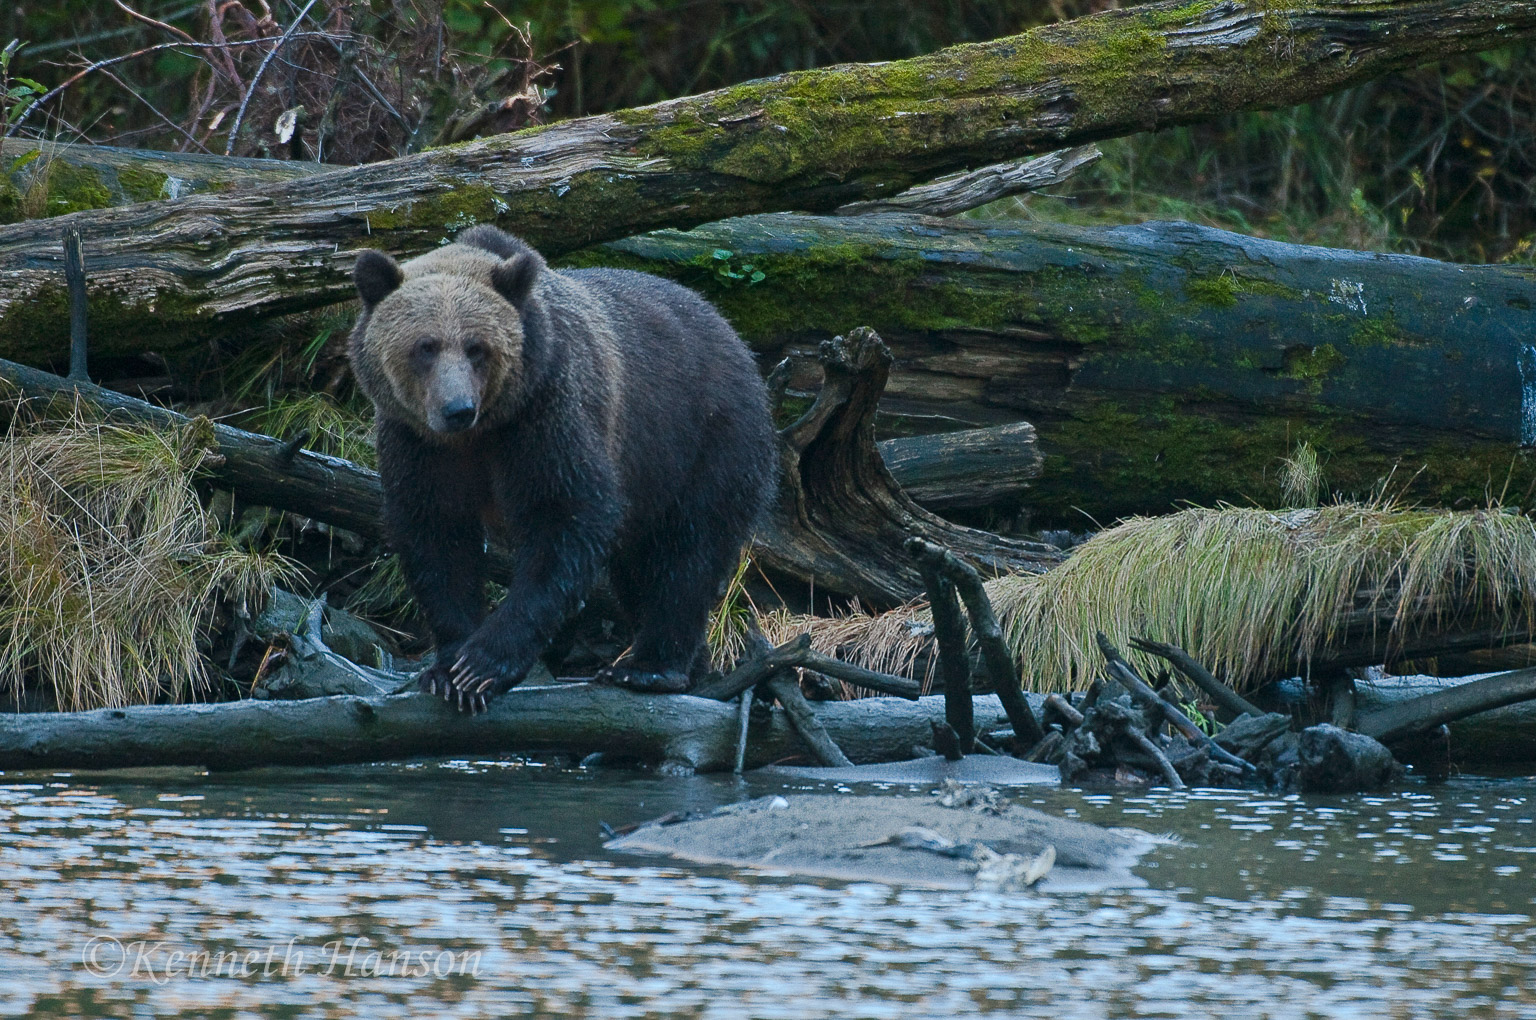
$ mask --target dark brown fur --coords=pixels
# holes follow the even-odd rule
[[[492,228],[477,226],[450,245],[399,266],[381,252],[363,252],[354,271],[364,307],[349,348],[357,379],[376,405],[386,531],[438,644],[438,663],[423,677],[423,686],[471,708],[519,682],[564,621],[574,613],[604,568],[638,626],[631,650],[615,669],[614,677],[641,688],[681,688],[700,649],[709,611],[772,491],[776,460],[764,386],[749,352],[715,310],[693,292],[657,277],[617,270],[553,271],[524,242]],[[505,600],[487,617],[482,592],[486,527],[500,533],[513,547],[516,569]]]

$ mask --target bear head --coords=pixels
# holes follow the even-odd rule
[[[382,251],[361,251],[354,266],[354,279],[363,307],[348,349],[357,380],[380,414],[401,420],[423,436],[444,441],[509,419],[527,388],[525,318],[536,300],[535,285],[546,266],[539,254],[512,236],[477,227],[474,236],[462,235],[458,242],[401,264]]]

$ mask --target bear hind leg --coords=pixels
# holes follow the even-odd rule
[[[613,572],[615,583],[636,624],[635,637],[626,655],[599,674],[601,679],[641,691],[660,693],[682,693],[691,685],[693,667],[703,651],[709,616],[738,562],[743,540],[735,535],[707,537],[708,527],[670,527],[662,529],[667,538],[644,543]]]

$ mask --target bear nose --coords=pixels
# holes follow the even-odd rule
[[[474,423],[476,416],[476,411],[473,401],[467,398],[459,398],[444,405],[441,414],[448,431],[459,431],[467,429]]]

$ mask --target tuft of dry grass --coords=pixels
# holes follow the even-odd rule
[[[241,549],[227,539],[198,496],[192,480],[211,448],[206,428],[197,424],[174,430],[96,420],[92,411],[79,405],[63,420],[28,421],[23,411],[0,446],[0,627],[0,690],[17,695],[29,681],[50,693],[59,710],[76,710],[184,699],[206,689],[210,666],[200,652],[219,606],[227,602],[253,612],[273,584],[287,579],[293,568],[279,556]]]
[[[1459,511],[1404,508],[1382,501],[1279,511],[1231,507],[1191,509],[1162,517],[1129,519],[1077,547],[1065,563],[1044,575],[1013,575],[988,581],[987,588],[1029,690],[1085,686],[1100,663],[1094,634],[1101,631],[1124,650],[1133,635],[1146,635],[1181,646],[1241,690],[1306,663],[1339,643],[1349,622],[1364,613],[1390,614],[1389,640],[1454,625],[1516,630],[1536,627],[1536,522],[1499,508]],[[917,603],[884,614],[796,622],[816,634],[816,643],[873,668],[906,673],[927,643],[927,606]]]

